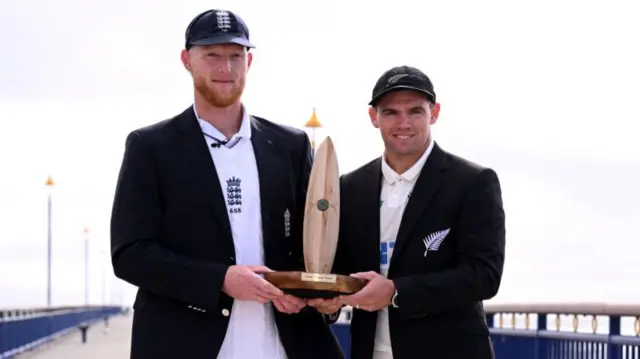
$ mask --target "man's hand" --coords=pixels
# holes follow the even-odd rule
[[[306,302],[303,300],[294,296],[288,295],[286,294],[273,300],[273,303],[277,310],[283,313],[290,314],[298,313],[301,310],[306,306]]]
[[[257,274],[270,272],[273,271],[264,266],[252,266],[234,265],[229,267],[226,273],[223,285],[223,292],[232,297],[238,300],[253,301],[257,301],[261,303],[265,303],[280,297],[284,294],[281,290],[277,288]]]
[[[336,298],[328,299],[317,298],[315,299],[309,299],[307,302],[308,305],[314,307],[319,312],[323,314],[330,315],[336,313],[343,305],[343,304],[338,297],[334,297]]]
[[[350,275],[353,277],[365,279],[369,281],[365,287],[357,293],[347,296],[341,296],[340,298],[344,304],[353,306],[354,308],[369,311],[376,311],[391,305],[391,300],[395,292],[395,284],[390,280],[375,272],[371,271],[357,273]]]

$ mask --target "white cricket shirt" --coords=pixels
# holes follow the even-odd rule
[[[253,147],[251,141],[251,130],[250,119],[243,105],[243,116],[240,131],[228,139],[212,125],[196,116],[207,142],[211,156],[216,168],[225,200],[233,237],[237,265],[264,265],[264,252],[262,234],[261,204],[258,171]],[[278,334],[271,303],[262,304],[258,302],[234,300],[233,306],[230,312],[230,322],[218,359],[286,359],[286,355]],[[211,144],[227,140],[229,142],[212,149]]]

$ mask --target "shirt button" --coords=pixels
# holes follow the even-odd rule
[[[227,310],[226,308],[222,310],[222,315],[226,317],[228,317],[230,313],[228,309]]]

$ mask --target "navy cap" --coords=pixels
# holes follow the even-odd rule
[[[194,18],[187,27],[185,35],[185,47],[187,50],[194,46],[200,46],[233,43],[252,48],[256,47],[249,41],[249,31],[247,26],[241,18],[232,12],[227,10],[213,9],[203,12]]]
[[[421,70],[410,66],[398,66],[387,71],[379,78],[374,87],[372,94],[372,98],[368,105],[375,106],[383,95],[393,92],[403,90],[410,90],[418,92],[424,95],[432,103],[436,103],[436,97],[432,82]]]

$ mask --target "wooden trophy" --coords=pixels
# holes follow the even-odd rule
[[[314,162],[311,170],[304,212],[303,241],[303,251],[306,271],[278,272],[270,272],[265,274],[265,279],[286,293],[301,298],[331,298],[341,295],[347,295],[355,293],[364,287],[367,281],[362,279],[330,273],[334,260],[338,242],[340,207],[340,191],[338,162],[335,149],[331,140],[328,136],[320,145],[316,153]]]

